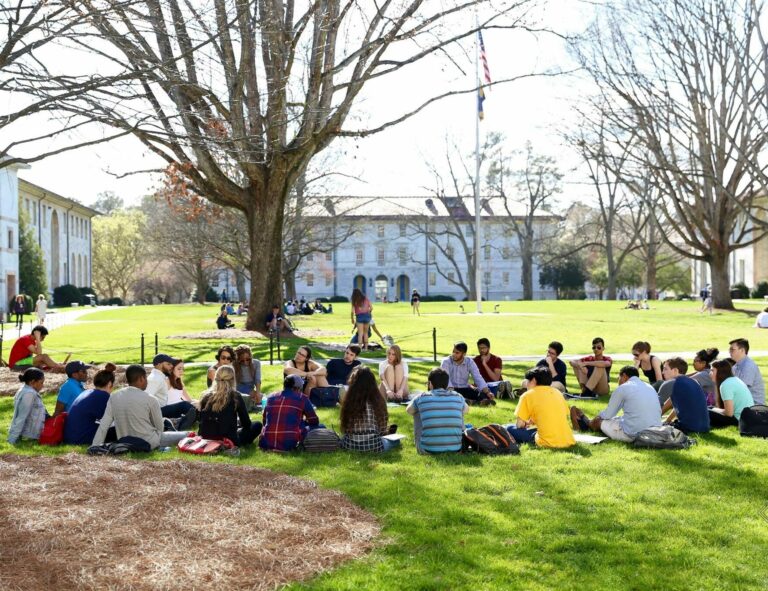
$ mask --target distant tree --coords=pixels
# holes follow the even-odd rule
[[[102,298],[111,299],[118,296],[126,302],[135,282],[139,278],[138,271],[144,262],[151,245],[147,240],[145,234],[146,217],[140,210],[117,211],[109,216],[99,216],[94,218],[92,227],[93,243],[93,254],[92,267],[94,287]]]
[[[46,269],[42,251],[28,222],[26,212],[20,208],[19,213],[19,271],[20,291],[30,296],[34,302],[39,294],[44,294],[48,299]]]
[[[581,296],[583,292],[584,284],[588,277],[585,270],[583,260],[576,255],[569,255],[569,256],[553,259],[542,267],[539,276],[539,282],[542,287],[550,287],[556,290],[558,299],[574,299]]]
[[[124,209],[124,200],[112,191],[104,191],[99,194],[96,200],[92,205],[93,208],[103,214],[108,215],[118,210]]]

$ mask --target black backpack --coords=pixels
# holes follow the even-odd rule
[[[657,427],[653,427],[640,431],[637,435],[634,441],[634,446],[637,447],[659,449],[686,449],[697,443],[696,440],[689,437],[684,433],[670,425],[665,425]]]
[[[471,428],[464,431],[462,438],[462,451],[473,451],[490,455],[513,454],[520,454],[519,447],[507,430],[502,426],[498,424],[490,424],[486,426],[478,428]]]
[[[764,405],[754,405],[754,406],[743,409],[739,420],[739,427],[740,435],[746,437],[757,437],[768,438],[768,406]]]
[[[315,407],[334,407],[340,402],[340,392],[338,387],[331,386],[327,387],[315,387],[310,390],[310,400]]]

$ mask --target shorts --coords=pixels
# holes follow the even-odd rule
[[[618,418],[603,420],[601,424],[601,430],[605,435],[611,439],[628,443],[632,443],[635,438],[628,435],[622,430],[622,421]]]
[[[17,361],[12,369],[13,370],[20,368],[33,367],[33,356],[29,356],[24,358]]]
[[[356,323],[370,324],[372,319],[372,314],[370,313],[359,313],[361,314],[356,314]]]

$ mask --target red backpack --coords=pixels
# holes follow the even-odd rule
[[[236,447],[232,441],[226,438],[219,440],[215,440],[205,439],[199,436],[192,435],[183,439],[178,442],[178,449],[183,452],[201,455],[204,454],[215,454],[224,450],[234,449]]]
[[[63,442],[64,434],[64,428],[68,413],[63,412],[54,417],[49,417],[45,419],[44,425],[39,438],[39,444],[53,446],[61,444]]]

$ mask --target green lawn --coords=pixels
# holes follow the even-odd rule
[[[341,490],[380,519],[384,529],[380,547],[369,556],[322,575],[296,589],[489,589],[493,588],[550,589],[768,589],[765,550],[768,546],[768,440],[741,439],[734,427],[699,438],[699,445],[683,452],[638,450],[612,442],[560,452],[525,447],[520,456],[496,458],[478,456],[422,457],[414,451],[411,420],[401,407],[391,409],[391,418],[408,437],[402,449],[381,457],[341,452],[322,456],[299,453],[280,455],[247,450],[237,459],[215,459],[265,467],[315,480],[322,486]],[[458,304],[423,304],[424,317],[413,319],[407,304],[376,306],[375,317],[383,332],[401,342],[407,355],[431,355],[431,329],[437,327],[439,354],[447,354],[453,340],[463,338],[472,346],[479,336],[489,336],[498,355],[537,354],[555,337],[566,345],[566,354],[586,353],[592,336],[604,336],[610,352],[627,353],[634,340],[649,340],[657,351],[691,350],[714,345],[725,351],[728,339],[746,335],[755,350],[768,350],[768,332],[750,328],[753,319],[739,312],[700,316],[697,302],[664,302],[652,311],[620,311],[620,304],[601,302],[501,302],[501,311],[522,315],[456,315]],[[46,343],[51,349],[98,353],[98,348],[117,349],[140,334],[160,332],[161,348],[189,359],[209,360],[216,342],[166,340],[169,335],[205,330],[215,316],[215,307],[169,306],[96,312],[77,324],[53,331]],[[347,307],[339,304],[336,315],[298,319],[300,326],[330,331],[351,329]],[[472,408],[467,420],[476,425],[511,420],[515,404],[502,400],[495,408]],[[13,401],[3,397],[0,402],[0,452],[13,451],[5,442]],[[187,381],[194,395],[204,388],[204,368],[189,368]],[[411,388],[419,388],[433,363],[412,364]],[[44,449],[25,442],[14,450],[23,453],[65,453],[72,448]],[[279,367],[265,368],[266,390],[278,386]],[[505,374],[517,382],[527,363],[505,364]],[[338,429],[338,410],[320,409],[321,420]],[[604,402],[582,404],[589,415],[600,409]],[[175,452],[150,454],[151,459],[179,458]],[[264,340],[255,342],[263,360]],[[50,394],[45,401],[52,409],[55,398]],[[127,354],[120,361],[136,361]],[[327,340],[343,342],[341,335]]]

